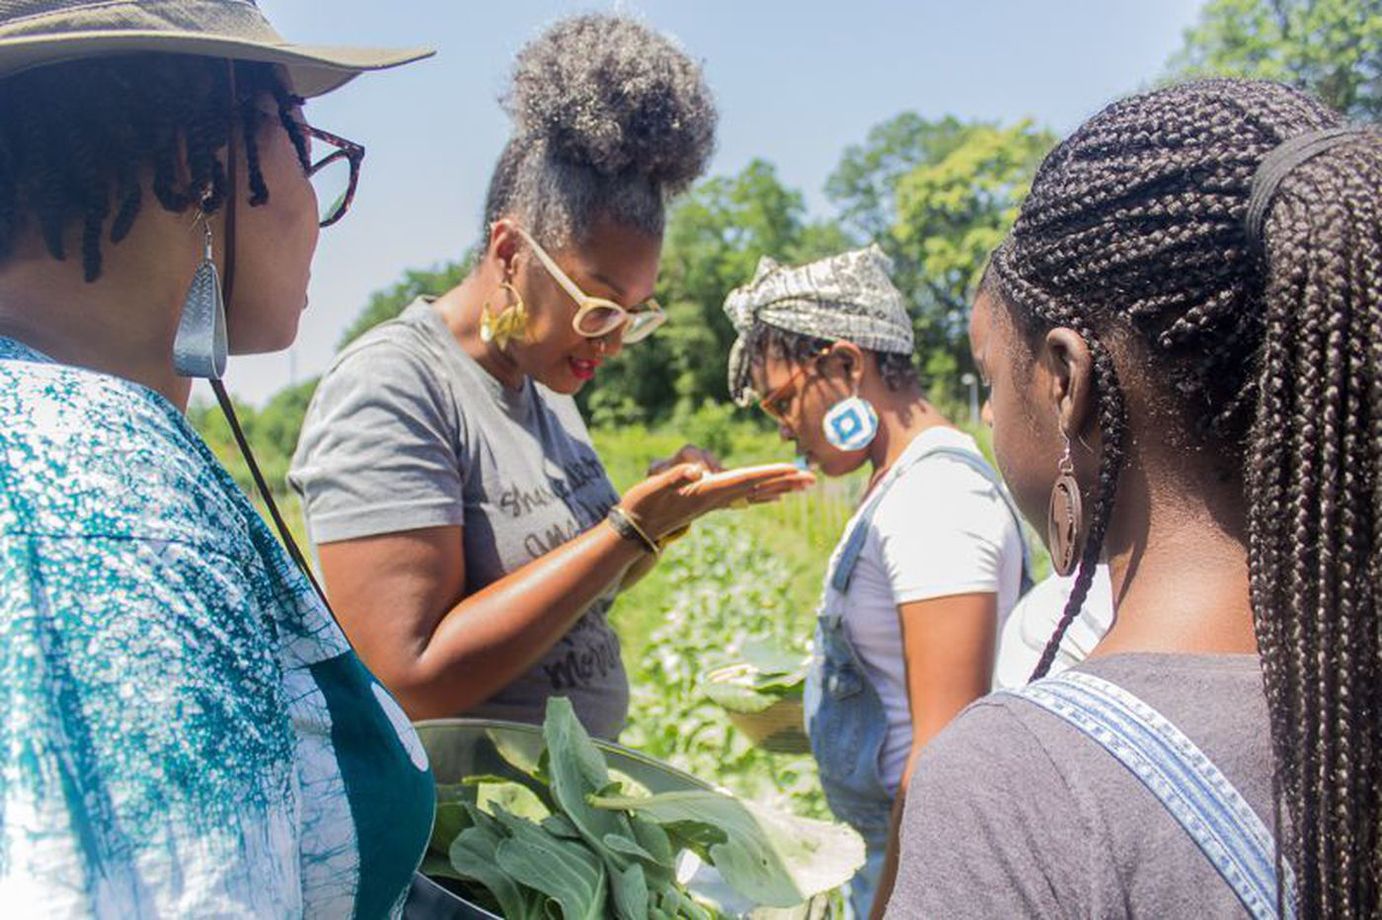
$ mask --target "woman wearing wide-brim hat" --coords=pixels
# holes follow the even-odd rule
[[[138,2],[33,1],[0,7],[0,675],[0,904],[22,912],[119,916],[378,916],[396,912],[429,835],[434,795],[425,757],[399,708],[356,658],[309,584],[183,417],[191,377],[219,378],[227,353],[284,349],[294,338],[318,231],[347,207],[364,149],[308,126],[301,104],[362,72],[415,60],[429,52],[313,48],[284,43],[249,0],[142,0]],[[319,204],[309,179],[340,168],[346,193]]]

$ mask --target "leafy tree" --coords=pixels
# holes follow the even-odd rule
[[[287,493],[286,479],[307,407],[319,379],[313,379],[279,390],[261,410],[233,399],[237,417],[268,484],[277,496]],[[240,453],[228,423],[216,404],[196,402],[188,408],[188,418],[244,491],[254,495],[254,486],[247,465]]]
[[[969,125],[952,116],[936,121],[927,121],[914,112],[904,112],[871,129],[864,143],[847,147],[825,187],[827,197],[840,208],[840,224],[860,238],[879,241],[883,246],[895,222],[896,187],[901,178],[920,165],[942,159],[961,143]],[[904,253],[890,252],[896,261]]]
[[[954,390],[961,370],[972,369],[965,328],[971,291],[987,258],[1011,227],[1039,162],[1054,142],[1054,137],[1025,121],[1005,128],[987,124],[969,124],[944,156],[918,165],[897,180],[895,188],[895,222],[889,235],[895,249],[903,252],[913,271],[911,278],[917,311],[915,318],[919,358],[925,376],[945,391]]]
[[[468,254],[460,260],[449,262],[427,270],[410,269],[405,271],[402,280],[387,288],[372,293],[364,309],[342,336],[338,349],[342,349],[372,327],[395,317],[420,295],[439,295],[458,285],[470,271],[474,261],[473,254]]]
[[[766,254],[785,261],[805,261],[850,247],[851,241],[835,223],[808,223],[801,193],[783,186],[771,164],[756,159],[736,176],[712,178],[702,183],[672,210],[665,236],[658,296],[670,320],[654,337],[624,351],[603,370],[596,385],[581,394],[595,424],[624,423],[662,419],[678,408],[692,410],[707,401],[727,401],[727,358],[735,334],[721,307],[730,290],[752,278],[759,258]]]
[[[1172,75],[1177,78],[1217,75],[1279,80],[1312,91],[1330,105],[1352,117],[1375,121],[1382,118],[1382,5],[1376,0],[1209,0],[1202,9],[1198,23],[1185,31],[1183,48],[1168,63]]]
[[[894,279],[912,306],[917,337],[917,360],[924,377],[932,382],[932,397],[944,403],[957,394],[959,372],[971,365],[964,329],[969,292],[988,254],[1010,228],[1036,167],[1056,138],[1026,121],[1007,127],[985,122],[964,122],[951,116],[930,122],[909,111],[873,128],[863,144],[848,147],[827,185],[827,195],[840,207],[845,227],[877,242],[894,260]]]

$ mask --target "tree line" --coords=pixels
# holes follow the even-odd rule
[[[1011,123],[925,117],[906,111],[874,127],[863,140],[846,148],[823,190],[835,213],[812,220],[800,191],[784,185],[770,161],[754,160],[736,175],[713,177],[697,185],[669,214],[657,295],[670,320],[657,335],[611,360],[579,399],[592,425],[657,424],[727,400],[726,361],[734,333],[720,307],[730,289],[750,278],[762,254],[790,263],[806,261],[875,240],[894,260],[894,279],[911,305],[917,344],[915,362],[933,400],[955,411],[965,403],[964,374],[972,369],[965,333],[969,296],[985,259],[1010,227],[1038,164],[1057,139],[1049,130],[1030,121]],[[1382,120],[1382,4],[1375,0],[1208,0],[1161,79],[1222,75],[1276,79],[1309,89],[1358,121]],[[315,380],[283,389],[258,411],[245,407],[242,421],[271,482],[282,483]],[[461,281],[470,266],[467,257],[432,268],[407,270],[397,283],[374,293],[340,341],[341,348],[378,323],[395,316],[421,293],[441,293]],[[194,406],[191,418],[222,458],[235,453],[219,411]],[[236,456],[230,466],[239,478],[243,470]]]

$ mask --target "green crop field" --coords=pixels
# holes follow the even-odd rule
[[[768,505],[714,513],[699,521],[686,538],[671,546],[657,567],[618,599],[612,613],[632,685],[633,703],[623,742],[744,795],[779,804],[801,814],[823,816],[825,809],[810,756],[771,754],[758,749],[731,725],[724,711],[704,697],[702,679],[707,671],[732,659],[745,639],[772,639],[776,644],[806,651],[811,636],[822,577],[829,557],[862,491],[866,474],[862,471],[840,480],[822,480],[808,492]],[[729,467],[791,458],[791,448],[770,431],[733,417],[730,409],[710,407],[682,417],[676,424],[650,429],[637,425],[596,429],[592,437],[616,487],[621,492],[639,480],[652,460],[670,455],[688,441],[712,448]],[[294,498],[279,499],[290,527],[300,540],[304,538],[301,513]],[[974,432],[987,452],[987,431]],[[234,448],[218,443],[220,454]]]

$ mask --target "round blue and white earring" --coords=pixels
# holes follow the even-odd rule
[[[829,443],[836,448],[845,451],[857,451],[866,448],[876,437],[879,427],[878,417],[872,405],[856,394],[837,403],[828,411],[823,420],[824,435]]]

